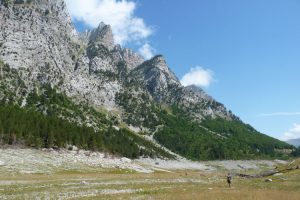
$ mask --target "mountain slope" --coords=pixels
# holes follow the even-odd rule
[[[286,141],[287,143],[295,146],[296,147],[300,147],[300,138],[298,139],[291,139]]]
[[[75,31],[63,0],[33,0],[21,2],[1,1],[0,8],[0,59],[5,62],[1,64],[0,95],[1,105],[5,107],[13,104],[24,111],[28,110],[41,113],[46,117],[54,117],[82,127],[91,127],[96,133],[101,132],[114,135],[120,130],[125,130],[124,141],[134,141],[132,145],[140,155],[150,155],[152,151],[159,155],[170,156],[145,140],[140,134],[145,134],[177,153],[193,159],[221,159],[267,157],[280,155],[278,149],[292,148],[291,146],[257,132],[251,127],[243,123],[220,103],[195,86],[183,87],[178,79],[168,66],[163,56],[160,55],[146,61],[131,50],[115,44],[112,31],[110,26],[102,23],[94,30],[79,34]],[[46,135],[39,135],[44,142],[44,146],[48,147]],[[64,144],[77,144],[73,139],[63,141]],[[115,146],[122,146],[123,143],[110,141]],[[12,135],[11,129],[6,129],[5,134]],[[95,142],[103,143],[104,139],[100,137]],[[28,137],[21,134],[20,140]],[[118,152],[126,155],[124,149]],[[137,133],[132,133],[129,129]]]
[[[17,145],[24,145],[37,148],[55,148],[68,147],[74,145],[82,149],[88,149],[108,152],[132,158],[136,158],[142,156],[174,158],[174,156],[136,134],[123,127],[117,128],[118,122],[115,117],[99,111],[87,105],[82,105],[74,103],[70,98],[61,93],[57,92],[56,88],[53,88],[49,85],[43,85],[38,88],[39,91],[34,91],[28,94],[25,104],[23,99],[17,99],[14,92],[9,89],[16,89],[20,91],[26,91],[25,86],[15,69],[10,69],[8,65],[0,61],[0,70],[1,74],[0,79],[0,145],[8,144]]]

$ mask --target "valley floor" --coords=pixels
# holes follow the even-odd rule
[[[134,161],[124,158],[114,158],[109,155],[84,151],[58,151],[23,149],[0,149],[0,199],[123,199],[240,199],[291,199],[300,199],[300,170],[294,170],[264,178],[246,179],[235,176],[233,178],[233,186],[229,188],[225,179],[225,174],[229,171],[236,173],[256,173],[274,168],[281,161],[229,161],[193,162],[184,160],[176,161],[171,161],[144,159]],[[273,181],[265,182],[267,178]]]

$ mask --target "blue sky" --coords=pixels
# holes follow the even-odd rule
[[[71,9],[72,16],[78,30],[95,27],[99,19],[106,19],[112,23],[119,42],[142,53],[149,57],[154,54],[164,54],[170,67],[180,79],[187,74],[191,74],[191,68],[197,69],[209,76],[209,83],[200,85],[212,96],[241,118],[245,122],[250,124],[260,131],[274,137],[283,139],[300,137],[300,18],[300,0],[191,0],[187,1],[181,0],[138,0],[134,1],[98,0],[89,0],[94,2],[94,9],[79,7],[86,10],[81,14]],[[99,14],[88,15],[83,14],[90,10],[95,13],[105,7],[120,9],[120,20],[128,16],[128,20],[121,23],[112,20],[116,14],[112,14],[105,9]],[[87,2],[78,0],[69,0],[68,6],[80,7],[72,2]],[[129,37],[134,34],[137,37]],[[92,19],[96,22],[91,23]]]

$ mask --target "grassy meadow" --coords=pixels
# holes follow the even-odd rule
[[[55,173],[47,174],[22,174],[18,173],[1,171],[0,178],[0,199],[89,199],[179,199],[193,199],[236,200],[234,199],[242,200],[253,199],[258,200],[262,199],[283,200],[283,199],[296,200],[300,200],[300,170],[298,169],[285,171],[277,175],[263,178],[250,178],[250,179],[234,176],[231,189],[228,187],[225,177],[226,171],[222,170],[210,172],[200,171],[157,171],[153,173],[139,173],[128,170],[118,169],[88,169],[87,171],[63,170],[63,169]],[[277,168],[283,170],[291,167],[289,165],[282,165]],[[266,182],[265,179],[272,179],[272,182]],[[300,163],[299,161],[292,165]]]

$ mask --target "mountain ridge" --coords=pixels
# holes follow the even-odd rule
[[[300,147],[300,138],[296,139],[291,139],[286,141],[287,143],[295,146],[296,147]]]
[[[61,118],[84,125],[88,125],[97,130],[107,129],[113,125],[117,128],[126,127],[132,130],[139,130],[145,134],[152,134],[163,146],[167,146],[173,151],[193,159],[211,159],[202,153],[195,150],[199,155],[184,151],[181,146],[177,149],[170,145],[164,136],[169,137],[171,142],[175,137],[166,130],[176,133],[177,122],[182,121],[182,125],[186,127],[187,134],[177,133],[183,141],[190,141],[190,146],[194,145],[198,148],[209,140],[212,146],[202,150],[208,154],[217,146],[221,152],[229,145],[226,141],[218,142],[219,138],[231,138],[238,146],[237,135],[242,135],[241,130],[251,134],[243,123],[222,104],[213,99],[202,90],[193,86],[183,87],[176,76],[171,70],[163,56],[158,55],[149,60],[145,60],[139,55],[130,50],[114,43],[112,31],[110,26],[102,23],[94,30],[79,35],[75,30],[63,0],[34,0],[18,4],[11,2],[6,6],[1,0],[0,9],[0,57],[8,66],[0,69],[10,71],[7,82],[2,79],[1,83],[5,90],[0,96],[3,102],[12,102],[25,108],[31,102],[30,108],[34,109],[47,115],[51,113]],[[241,139],[242,146],[247,156],[258,155],[260,151],[267,155],[275,152],[276,148],[292,148],[287,145],[257,132],[253,131],[258,138],[264,139],[265,144],[270,152],[263,150],[263,144],[255,146],[256,138],[249,137],[249,141]],[[54,98],[56,92],[66,95],[69,103],[45,102],[43,98],[48,91]],[[103,117],[97,117],[101,111],[109,122],[102,124]],[[225,158],[233,154],[223,155],[211,154],[216,158]],[[211,122],[215,122],[220,125],[216,128]],[[21,80],[19,84],[12,83],[19,79]],[[193,137],[200,141],[189,140]],[[187,145],[186,149],[191,149]],[[155,130],[159,131],[154,134]],[[211,131],[207,131],[208,127]]]

